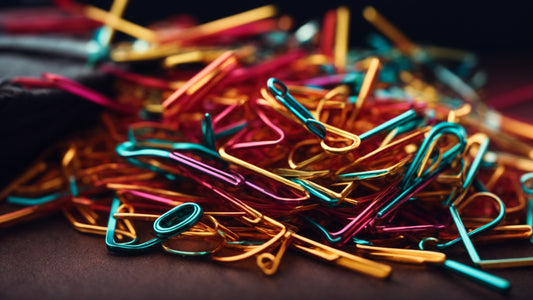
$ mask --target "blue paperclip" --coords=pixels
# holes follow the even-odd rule
[[[281,103],[292,113],[296,116],[299,121],[306,125],[307,129],[312,133],[322,139],[326,136],[326,129],[323,124],[322,124],[315,119],[312,114],[289,93],[287,88],[284,83],[279,80],[275,78],[270,78],[267,82],[267,86],[270,92],[274,95],[277,100]]]
[[[191,202],[185,203],[171,209],[156,219],[153,225],[153,229],[156,237],[143,243],[137,244],[138,239],[123,243],[116,242],[114,238],[117,221],[114,216],[117,211],[121,201],[115,196],[111,205],[106,235],[106,244],[108,249],[113,252],[125,254],[137,254],[149,251],[160,243],[189,229],[200,220],[203,214],[201,207],[197,204]]]

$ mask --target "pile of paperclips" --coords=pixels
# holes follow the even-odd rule
[[[116,1],[110,12],[69,1],[58,1],[64,8],[105,24],[93,42],[97,45],[95,67],[115,77],[116,95],[106,96],[57,74],[44,74],[42,78],[17,78],[13,80],[30,88],[59,88],[104,106],[100,126],[60,143],[7,188],[1,195],[15,210],[0,217],[3,227],[44,214],[60,210],[77,231],[103,235],[110,252],[136,254],[157,248],[183,256],[206,256],[215,261],[230,262],[253,258],[265,274],[275,274],[287,247],[377,278],[388,278],[392,268],[382,260],[438,266],[470,278],[502,292],[510,288],[510,282],[480,269],[533,265],[533,258],[481,259],[474,246],[479,242],[530,239],[532,218],[533,152],[531,131],[533,125],[506,117],[484,105],[476,91],[484,84],[475,68],[475,55],[459,50],[421,46],[411,42],[371,6],[362,15],[384,35],[371,35],[368,49],[348,49],[350,11],[345,6],[328,12],[321,21],[311,21],[295,29],[289,16],[278,16],[275,6],[266,6],[202,25],[190,24],[187,19],[169,20],[146,29],[120,17],[126,1]],[[445,250],[454,245],[464,246],[474,267],[446,259]],[[136,40],[111,43],[113,29],[130,35]],[[141,73],[143,63],[158,67]]]

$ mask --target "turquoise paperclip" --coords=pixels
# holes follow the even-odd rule
[[[114,216],[117,211],[121,201],[115,196],[111,205],[106,235],[106,244],[109,251],[124,254],[136,254],[146,252],[150,250],[162,242],[187,230],[200,220],[203,214],[201,207],[198,204],[190,202],[185,203],[171,209],[159,217],[153,224],[153,229],[156,237],[143,243],[137,244],[138,239],[123,243],[116,242],[114,238],[117,221]]]
[[[533,172],[529,173],[527,173],[521,176],[521,180],[520,178],[522,188],[526,194],[528,194],[530,197],[528,201],[527,207],[526,224],[532,227],[533,227],[533,188],[528,187],[527,182],[533,179]],[[531,237],[530,238],[530,242],[533,243],[533,236]]]
[[[242,129],[246,127],[248,124],[246,121],[235,124],[218,132],[214,132],[213,123],[210,113],[205,113],[204,118],[202,121],[202,133],[204,137],[204,142],[207,148],[211,149],[216,151],[216,147],[215,144],[216,140],[221,138],[238,132]]]
[[[475,265],[479,265],[483,262],[480,258],[471,240],[471,239],[485,231],[496,227],[502,220],[505,215],[505,207],[502,201],[497,197],[494,198],[500,207],[500,211],[497,217],[492,221],[469,232],[465,228],[455,205],[451,204],[449,208],[451,215],[459,233],[460,237],[451,241],[444,243],[436,243],[437,249],[444,249],[461,241],[463,242],[472,261]],[[505,292],[510,289],[511,285],[508,281],[504,279],[474,268],[451,260],[446,260],[444,264],[445,268],[458,274],[476,281],[488,287],[492,288],[501,292]],[[438,242],[438,239],[434,238],[427,238],[420,241],[419,248],[423,250],[425,242],[430,241]]]
[[[267,82],[267,86],[271,94],[275,96],[275,98],[287,108],[290,112],[294,114],[299,121],[306,125],[307,129],[312,133],[319,137],[320,139],[324,139],[326,135],[326,129],[323,124],[316,120],[312,114],[289,93],[288,89],[284,83],[279,80],[275,78],[270,78]]]
[[[404,195],[406,195],[428,179],[437,174],[445,167],[447,166],[462,152],[466,145],[466,132],[464,128],[458,124],[446,122],[442,122],[433,127],[420,147],[402,180],[398,186],[399,189],[402,193],[389,202],[386,206],[377,213],[377,218],[382,218],[389,214],[393,209],[406,200]],[[454,135],[459,139],[456,145],[443,154],[441,161],[438,167],[430,173],[431,168],[424,173],[421,177],[417,177],[417,173],[422,166],[422,163],[433,142],[445,134],[449,134]]]

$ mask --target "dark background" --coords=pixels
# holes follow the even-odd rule
[[[313,19],[321,20],[326,10],[336,8],[343,4],[351,9],[351,45],[364,45],[364,38],[374,28],[361,17],[361,10],[367,5],[372,5],[401,29],[409,37],[417,42],[445,46],[466,48],[470,50],[483,51],[533,49],[533,18],[531,14],[533,10],[533,2],[525,0],[495,1],[461,1],[457,0],[439,1],[418,1],[412,0],[398,1],[390,0],[368,1],[341,1],[337,0],[319,1],[248,1],[242,0],[205,1],[130,0],[124,18],[143,25],[174,14],[189,14],[197,17],[199,21],[205,22],[268,4],[276,4],[282,14],[292,15],[300,23]],[[0,7],[47,5],[51,0],[2,0]],[[90,3],[105,9],[110,8],[111,0],[80,0],[79,2]]]
[[[81,234],[71,229],[62,215],[57,214],[0,230],[0,299],[69,299],[144,299],[148,298],[207,299],[420,299],[530,299],[533,294],[533,271],[530,267],[489,271],[510,281],[513,287],[508,295],[502,295],[434,267],[393,264],[393,277],[386,281],[374,279],[327,264],[293,251],[286,253],[277,275],[270,277],[264,276],[251,260],[236,264],[218,264],[205,259],[182,258],[155,251],[145,255],[121,257],[109,254],[102,237]],[[475,52],[480,56],[480,66],[488,71],[489,80],[484,90],[488,98],[533,82],[533,1],[323,1],[287,1],[283,2],[251,1],[197,1],[131,0],[124,18],[143,25],[174,14],[184,13],[196,16],[200,22],[206,22],[274,2],[282,14],[292,15],[299,25],[314,18],[320,21],[326,10],[347,4],[351,11],[350,45],[364,47],[367,34],[375,30],[361,16],[362,7],[370,3],[413,40],[418,43],[461,48]],[[15,121],[28,114],[28,110],[41,95],[27,94],[23,97],[0,94],[0,150],[12,149],[10,153],[0,151],[3,158],[0,171],[3,178],[12,179],[18,171],[49,143],[90,122],[90,114],[96,115],[97,110],[82,101],[75,104],[64,94],[47,94],[47,105],[33,111],[32,119],[21,123],[34,128],[17,128]],[[103,88],[107,81],[99,75],[87,71],[81,62],[0,52],[0,78],[18,75],[38,76],[43,70],[85,79],[86,84]],[[533,246],[526,241],[478,247],[481,258],[525,257],[533,255]],[[71,113],[71,120],[60,120],[71,125],[67,128],[43,126],[54,122],[51,117],[61,115],[65,108],[75,106],[77,111]],[[12,7],[48,5],[49,1],[36,0],[30,1],[2,0],[0,10]],[[460,244],[446,253],[453,258],[468,264],[468,257]],[[86,1],[106,9],[110,6],[111,0]],[[521,112],[524,117],[533,117],[529,107]],[[16,143],[6,141],[16,135]],[[51,103],[67,102],[50,108]],[[49,127],[46,133],[37,130]],[[16,153],[24,154],[22,159]]]

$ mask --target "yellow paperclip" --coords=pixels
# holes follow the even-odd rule
[[[364,255],[376,258],[392,261],[404,263],[415,263],[419,264],[424,263],[443,264],[446,259],[446,255],[442,253],[438,252],[423,250],[404,249],[383,247],[372,246],[357,244],[356,246],[359,251]]]

